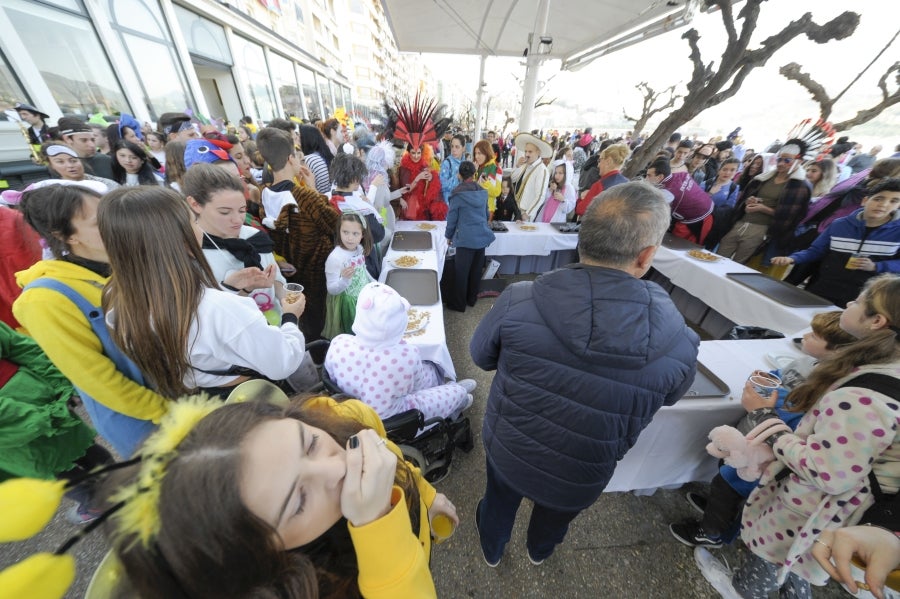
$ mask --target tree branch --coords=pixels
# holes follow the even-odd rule
[[[796,82],[806,89],[811,95],[814,101],[818,103],[820,107],[820,116],[823,120],[827,120],[831,113],[835,100],[832,100],[823,86],[812,78],[809,74],[802,72],[799,64],[793,62],[783,66],[779,69],[779,73],[788,79]]]
[[[833,125],[836,131],[845,131],[857,126],[865,123],[873,119],[886,109],[896,104],[900,103],[900,62],[895,62],[885,73],[880,79],[878,85],[882,92],[882,100],[877,104],[867,109],[858,111],[856,115],[851,118]],[[896,82],[899,88],[889,95],[887,87],[887,80],[891,73],[896,73]]]
[[[862,76],[884,53],[893,43],[900,34],[900,28],[897,31],[888,43],[884,47],[863,70],[859,72],[855,78],[833,99],[833,103],[837,102]],[[879,87],[882,87],[886,97],[887,93],[886,88],[879,83]],[[889,69],[886,74],[891,72]]]

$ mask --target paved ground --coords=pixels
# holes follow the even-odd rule
[[[459,377],[477,379],[476,401],[470,413],[476,444],[471,454],[457,454],[451,474],[437,486],[458,506],[462,524],[451,539],[433,550],[432,569],[440,598],[515,599],[542,598],[572,599],[587,598],[710,598],[718,596],[694,567],[691,550],[675,541],[668,531],[668,523],[694,514],[682,497],[687,489],[702,489],[703,485],[689,485],[682,489],[660,491],[649,497],[637,497],[628,493],[605,493],[595,505],[575,519],[565,542],[542,566],[534,567],[527,560],[524,544],[525,521],[531,507],[523,503],[512,539],[500,565],[495,570],[485,566],[478,546],[473,511],[484,487],[484,455],[480,442],[481,420],[492,375],[476,368],[469,357],[468,343],[476,325],[494,302],[485,298],[466,313],[444,312],[448,343]],[[59,513],[45,532],[30,541],[0,547],[0,569],[38,550],[52,551],[76,531]],[[78,577],[67,598],[83,598],[90,575],[108,548],[100,535],[94,534],[77,545]],[[847,597],[834,583],[813,592],[816,599]],[[740,561],[735,548],[720,550],[732,564]]]

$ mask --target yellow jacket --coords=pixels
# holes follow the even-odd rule
[[[57,368],[77,387],[108,408],[134,418],[158,423],[168,409],[168,400],[153,391],[134,382],[118,370],[113,362],[104,355],[102,345],[79,308],[59,293],[50,289],[34,288],[23,292],[13,305],[13,313],[27,334],[33,338]],[[78,265],[62,260],[43,260],[24,271],[16,272],[16,282],[22,287],[41,277],[56,279],[68,285],[95,306],[100,307],[102,290],[108,279]]]
[[[437,598],[436,592],[429,568],[429,558],[431,550],[431,538],[428,511],[436,495],[434,487],[424,479],[418,469],[410,465],[415,477],[420,496],[420,525],[417,537],[410,534],[411,525],[403,491],[395,485],[391,499],[392,509],[387,515],[359,528],[347,523],[357,556],[359,574],[358,583],[362,596],[368,599],[395,599],[401,597],[405,599]],[[353,419],[374,430],[382,437],[386,437],[385,429],[380,419],[372,408],[358,400],[346,400],[340,403],[329,397],[319,397],[309,400],[314,406],[330,406],[339,416]],[[389,440],[387,446],[402,460],[402,452]]]

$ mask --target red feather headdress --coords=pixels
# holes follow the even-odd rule
[[[450,123],[452,119],[442,116],[446,107],[417,93],[412,103],[395,99],[392,107],[385,101],[385,109],[387,116],[387,129],[392,132],[393,137],[407,143],[412,147],[416,148],[437,142]]]

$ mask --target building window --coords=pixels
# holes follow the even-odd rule
[[[234,36],[234,53],[237,68],[241,71],[248,96],[252,103],[256,118],[266,121],[276,117],[276,106],[267,68],[265,57],[261,46],[239,36]]]
[[[0,0],[0,4],[13,26],[13,31],[6,31],[3,35],[16,35],[29,50],[29,54],[63,114],[87,114],[101,112],[105,114],[112,114],[118,111],[131,112],[119,82],[108,60],[107,55],[88,19],[35,3],[17,2],[10,0]]]
[[[325,76],[320,76],[318,79],[320,87],[320,91],[324,114],[327,119],[334,113],[334,107],[331,89],[331,83]]]
[[[26,94],[19,81],[10,67],[4,55],[0,51],[0,120],[6,121],[11,119],[3,111],[11,109],[18,102],[31,103],[30,99]]]
[[[303,102],[306,109],[306,118],[314,122],[322,119],[322,114],[316,90],[316,76],[314,72],[302,66],[296,65],[296,72],[301,86]]]
[[[281,100],[286,117],[295,116],[301,118],[303,117],[303,105],[295,74],[293,63],[287,59],[279,55],[272,53],[270,55],[270,66],[276,90]]]
[[[234,63],[228,46],[224,28],[219,25],[177,5],[173,5],[182,34],[187,44],[189,52],[194,55],[209,59],[230,66]]]

